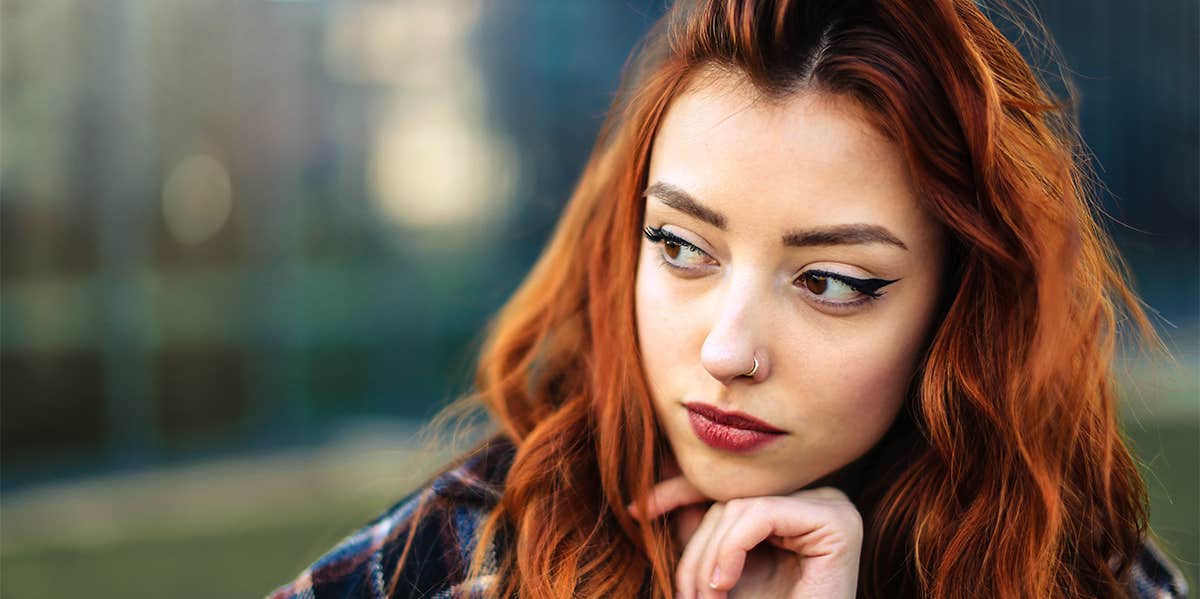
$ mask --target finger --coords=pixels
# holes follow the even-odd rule
[[[680,596],[687,598],[696,597],[699,590],[695,583],[696,579],[695,574],[697,563],[709,541],[711,535],[725,508],[724,503],[716,503],[708,509],[695,533],[691,537],[684,549],[675,571],[675,582]]]
[[[758,498],[755,509],[744,510],[738,520],[730,523],[730,527],[718,547],[717,564],[722,574],[717,588],[731,588],[741,574],[747,551],[773,535],[781,537],[783,547],[801,557],[821,557],[833,560],[843,559],[856,566],[862,542],[862,530],[861,517],[851,503],[836,504],[799,500],[789,497]]]
[[[707,583],[715,590],[726,591],[732,589],[741,578],[749,551],[764,540],[770,540],[774,535],[768,534],[757,542],[744,541],[746,536],[747,519],[757,516],[763,516],[762,512],[769,508],[765,506],[767,502],[751,498],[738,500],[737,518],[727,519],[721,538],[712,544],[711,554],[704,567],[708,571],[709,579]]]
[[[850,502],[848,496],[841,490],[835,487],[826,486],[817,488],[803,489],[789,495],[789,497],[807,499],[812,499],[835,502]]]
[[[694,578],[688,574],[694,570],[694,565],[706,545],[711,532],[725,507],[721,504],[714,504],[705,511],[698,526],[684,545],[682,553],[675,570],[675,580],[678,596],[690,599],[696,597],[697,589],[694,583]]]
[[[730,573],[720,571],[719,555],[722,548],[728,546],[725,540],[728,535],[747,510],[754,509],[756,504],[754,499],[735,499],[727,502],[722,517],[705,549],[696,572],[697,578],[697,585],[714,593],[722,593],[734,587],[733,583],[726,583],[730,578]],[[740,575],[740,572],[732,579],[734,583]]]
[[[658,483],[650,492],[647,499],[647,511],[646,520],[652,520],[681,506],[710,500],[698,490],[683,476],[677,476]],[[628,508],[633,516],[640,519],[641,509],[637,504],[631,504]]]
[[[723,587],[713,586],[714,570],[717,566],[717,555],[723,539],[730,529],[731,523],[738,520],[743,512],[753,502],[743,499],[736,499],[726,503],[723,512],[703,550],[695,572],[695,585],[700,589],[703,596],[718,598],[724,596],[726,590],[733,586]]]

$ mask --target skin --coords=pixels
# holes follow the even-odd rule
[[[858,103],[822,92],[802,92],[780,100],[766,100],[738,74],[709,72],[673,101],[653,143],[643,226],[659,227],[698,248],[642,240],[635,290],[639,349],[658,421],[666,433],[679,476],[665,479],[650,497],[650,518],[692,504],[675,530],[686,547],[676,578],[684,592],[705,587],[712,569],[724,562],[726,579],[733,568],[765,592],[787,591],[776,596],[853,596],[862,521],[843,492],[821,485],[873,448],[896,419],[934,319],[943,273],[944,232],[921,207],[899,147],[871,126]],[[696,401],[751,415],[787,432],[750,452],[734,452],[706,446],[693,432],[684,403]],[[861,223],[883,227],[906,247],[882,243],[785,247],[780,238],[797,229]],[[813,268],[860,279],[896,280],[876,290],[883,296],[845,310],[819,302],[853,302],[866,296],[839,282],[801,277]],[[679,209],[677,190],[723,218],[724,229]],[[807,583],[800,584],[795,564],[797,556],[814,558],[826,567],[824,588],[812,586],[821,568],[806,568]],[[765,541],[763,548],[777,548],[759,569],[741,565],[750,549]],[[824,549],[813,549],[816,536],[828,542]],[[676,270],[660,264],[663,259],[689,270]],[[754,498],[756,509],[746,510],[746,498]],[[746,377],[757,357],[758,371]],[[727,591],[735,580],[717,583]]]

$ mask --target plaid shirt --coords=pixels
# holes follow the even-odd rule
[[[484,449],[436,478],[428,485],[398,502],[360,529],[346,537],[292,581],[269,594],[266,599],[384,599],[411,527],[417,527],[408,559],[400,574],[392,597],[446,599],[493,587],[497,545],[503,546],[508,533],[503,530],[490,550],[491,559],[486,563],[482,575],[469,581],[462,580],[476,545],[476,531],[501,497],[503,483],[515,451],[510,441],[496,436]],[[1182,573],[1148,537],[1132,567],[1128,585],[1132,597],[1139,599],[1170,599],[1187,597],[1187,585]],[[427,501],[429,510],[424,518],[414,522],[413,516],[420,501]]]

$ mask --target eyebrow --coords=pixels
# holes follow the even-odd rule
[[[907,246],[887,229],[881,226],[867,223],[855,223],[788,231],[782,236],[781,241],[785,247],[798,247],[851,245],[877,243],[892,245],[908,251]],[[721,230],[727,230],[727,219],[723,214],[705,206],[685,191],[671,184],[659,181],[650,185],[643,194],[644,197],[654,196],[668,206],[685,213],[714,226]]]

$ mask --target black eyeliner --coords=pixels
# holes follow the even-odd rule
[[[659,228],[647,226],[643,228],[643,234],[652,242],[667,241],[679,245],[688,247],[696,251],[706,254],[703,250],[691,243]]]
[[[826,271],[816,270],[811,270],[804,273],[806,275],[813,275],[835,279],[844,283],[858,291],[872,297],[880,297],[882,294],[876,292],[881,288],[900,280],[900,279],[889,280],[876,278],[866,279],[860,279]]]

